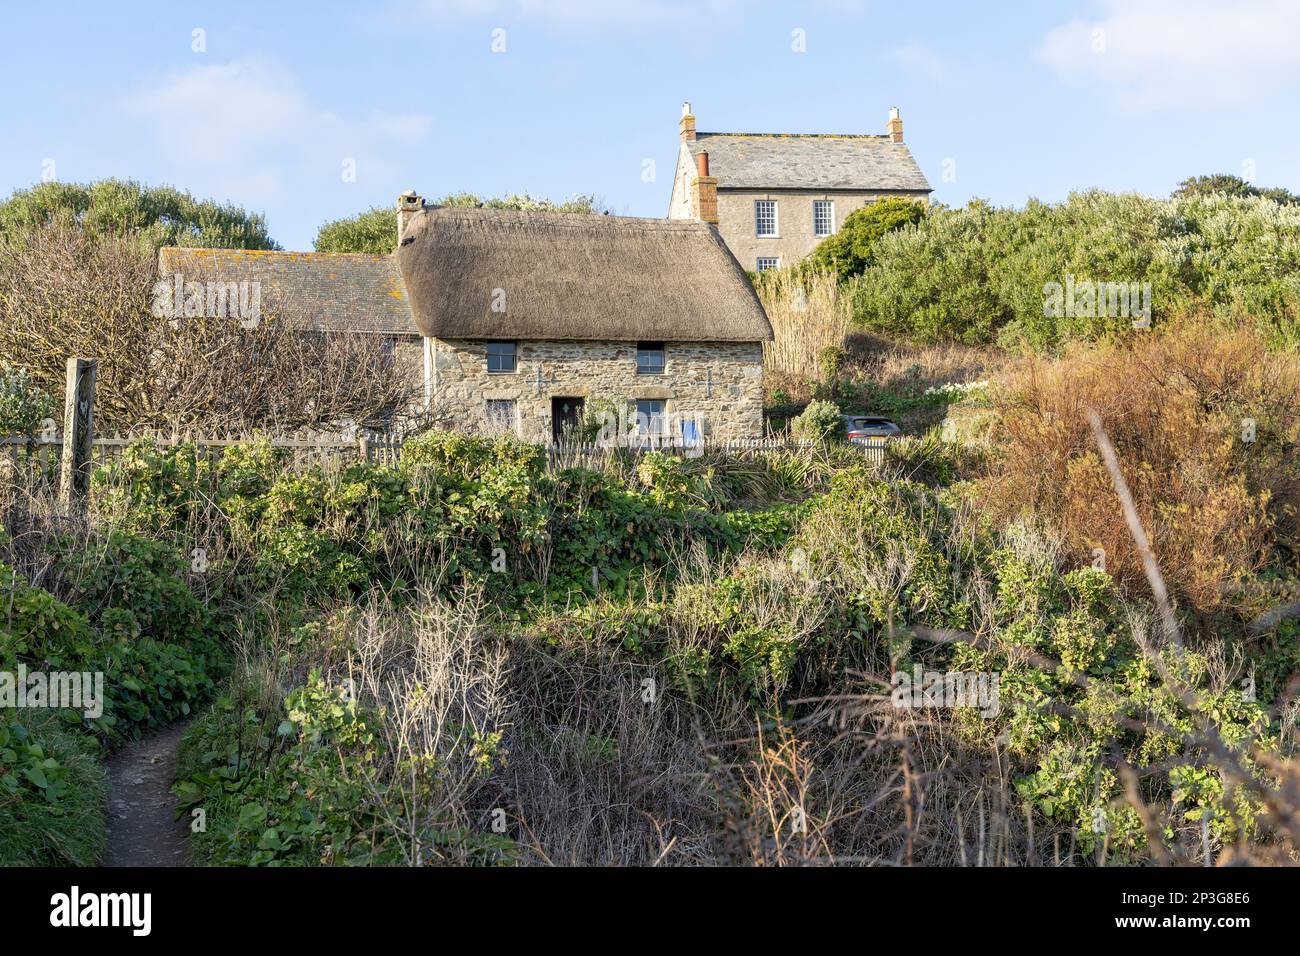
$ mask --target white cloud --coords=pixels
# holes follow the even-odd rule
[[[121,99],[118,106],[152,138],[156,154],[192,182],[199,182],[248,206],[274,201],[284,189],[327,180],[339,183],[344,159],[355,160],[359,176],[391,177],[397,170],[385,152],[425,139],[432,125],[430,116],[373,112],[360,119],[350,119],[312,102],[293,74],[265,60],[251,59],[215,65],[194,67],[169,76],[161,84],[138,90]]]
[[[1294,47],[1300,32],[1300,5],[1293,0],[1144,0],[1103,0],[1104,13],[1095,21],[1075,19],[1052,30],[1042,42],[1038,56],[1069,83],[1098,82],[1111,90],[1120,104],[1133,109],[1229,103],[1245,99],[1256,100],[1300,79],[1300,59]]]
[[[890,55],[892,60],[902,68],[911,78],[936,83],[943,83],[948,77],[948,66],[945,60],[931,48],[919,43],[911,43],[895,49]]]

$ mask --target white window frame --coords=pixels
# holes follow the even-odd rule
[[[779,213],[779,202],[774,199],[755,199],[755,234],[757,238],[780,238]],[[770,203],[772,211],[772,233],[761,233],[761,225],[762,221],[759,210],[762,203]]]
[[[833,199],[813,199],[813,232],[815,237],[822,238],[835,234],[836,230],[835,207],[835,203]],[[818,207],[823,204],[829,207],[829,227],[827,232],[823,233],[818,231]]]
[[[509,433],[517,435],[519,426],[519,402],[514,399],[486,399],[484,404],[485,418],[489,434],[498,434],[496,428],[498,421],[492,416],[491,407],[494,403],[508,403],[510,407],[510,420],[507,424]]]
[[[668,401],[663,399],[635,399],[633,407],[635,411],[636,433],[639,439],[649,439],[660,438],[668,434]],[[640,407],[642,403],[657,403],[660,411],[657,415],[652,414],[642,415]]]
[[[756,271],[760,273],[769,269],[780,269],[780,256],[760,256],[756,258]],[[772,264],[764,268],[763,262],[769,262]]]

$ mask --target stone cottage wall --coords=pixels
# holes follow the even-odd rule
[[[449,426],[474,432],[487,430],[486,401],[497,398],[516,402],[516,431],[528,441],[550,441],[552,397],[582,397],[590,410],[593,400],[604,399],[629,406],[637,399],[662,399],[668,419],[700,417],[704,437],[725,440],[762,437],[762,343],[665,343],[665,373],[658,375],[636,374],[636,342],[604,342],[520,341],[515,373],[488,373],[485,341],[429,339],[434,411]]]

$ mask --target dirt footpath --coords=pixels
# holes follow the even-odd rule
[[[131,866],[169,867],[190,865],[186,820],[173,820],[176,800],[170,789],[175,777],[180,740],[187,724],[179,723],[126,746],[108,760],[108,772],[110,785],[107,842],[103,865],[111,867]]]

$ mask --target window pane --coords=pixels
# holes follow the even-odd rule
[[[488,372],[514,372],[516,368],[516,342],[488,342],[487,347]]]
[[[762,272],[771,269],[775,269],[779,267],[779,259],[774,257],[759,257],[757,260],[757,271]]]
[[[756,216],[756,232],[758,236],[773,236],[777,235],[776,200],[757,200],[755,204]]]
[[[638,433],[645,435],[658,435],[663,434],[664,400],[636,400]]]
[[[638,343],[636,358],[637,374],[662,374],[665,366],[665,351],[663,343]]]
[[[829,236],[833,231],[833,201],[827,200],[816,200],[813,205],[814,215],[814,231],[816,236]]]
[[[486,400],[486,415],[488,431],[494,433],[514,432],[516,420],[515,411],[515,402],[511,400]]]

